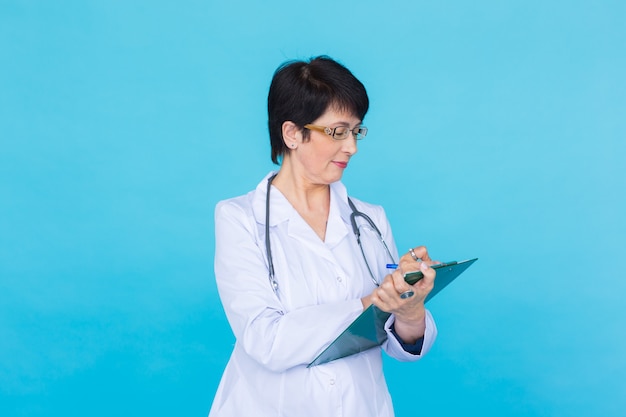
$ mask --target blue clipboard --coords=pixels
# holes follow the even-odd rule
[[[337,359],[356,354],[380,345],[388,338],[383,326],[391,314],[383,311],[372,305],[366,309],[324,350],[306,367],[317,366]],[[426,303],[435,296],[475,262],[478,258],[468,260],[448,262],[431,266],[437,271],[434,287],[425,300]]]

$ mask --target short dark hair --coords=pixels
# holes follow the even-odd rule
[[[369,100],[364,85],[344,66],[327,56],[319,56],[306,61],[289,61],[282,64],[275,72],[270,87],[268,97],[268,123],[271,147],[271,159],[277,165],[279,157],[283,156],[287,150],[282,135],[282,126],[285,121],[291,121],[301,128],[306,124],[312,122],[333,106],[340,110],[350,112],[362,121],[368,110]],[[308,131],[304,131],[304,138],[308,138]]]

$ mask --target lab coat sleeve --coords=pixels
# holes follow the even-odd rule
[[[215,258],[215,272],[218,289],[225,312],[237,341],[248,355],[271,371],[282,372],[292,367],[308,364],[363,311],[360,299],[327,304],[307,306],[287,312],[269,283],[264,242],[260,242],[254,217],[246,205],[226,201],[218,204],[215,216],[216,249]]]
[[[433,344],[437,334],[437,329],[431,313],[426,309],[426,326],[421,353],[417,355],[408,352],[404,350],[401,344],[393,334],[392,335],[391,327],[395,319],[394,315],[391,315],[385,324],[385,330],[387,334],[387,339],[383,344],[383,348],[388,355],[400,361],[416,361],[422,358],[429,351]]]

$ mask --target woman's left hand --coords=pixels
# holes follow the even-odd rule
[[[425,329],[425,314],[424,300],[433,288],[436,272],[429,266],[433,264],[425,247],[421,246],[412,250],[418,259],[417,262],[410,252],[401,257],[397,269],[392,273],[386,276],[380,286],[371,295],[371,302],[383,311],[395,314],[395,330],[399,337],[406,343],[413,343],[424,335]],[[409,285],[404,278],[404,273],[419,271],[423,272],[424,277],[413,285]]]

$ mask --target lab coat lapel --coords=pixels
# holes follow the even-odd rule
[[[338,261],[334,256],[332,251],[348,234],[348,229],[342,213],[342,205],[347,205],[345,189],[341,183],[337,182],[330,185],[330,206],[325,238],[323,242],[308,224],[301,217],[293,207],[288,203],[290,210],[288,232],[291,237],[298,240],[321,256],[336,264]]]
[[[338,245],[349,233],[350,215],[346,214],[346,210],[350,211],[347,201],[347,195],[345,187],[340,182],[331,183],[331,196],[329,217],[327,226],[326,241],[326,245],[331,249]]]
[[[347,203],[347,191],[341,182],[336,182],[331,185],[331,196],[329,216],[325,242],[321,241],[312,229],[301,217],[279,190],[272,189],[270,195],[270,218],[269,225],[274,226],[288,220],[288,233],[290,237],[299,241],[321,256],[336,262],[331,250],[343,240],[349,233],[350,215],[351,211]],[[267,179],[275,173],[271,172],[258,184],[253,197],[253,209],[256,220],[259,224],[264,225],[265,221],[267,186]]]
[[[308,224],[293,209],[293,215],[290,219],[289,224],[289,232],[290,236],[301,241],[305,245],[318,254],[334,263],[340,264],[339,260],[333,255],[333,250],[344,239],[349,236],[349,213],[346,217],[346,209],[350,211],[347,201],[347,195],[344,187],[340,182],[331,184],[331,194],[329,215],[326,232],[325,241],[321,241]]]

